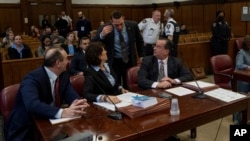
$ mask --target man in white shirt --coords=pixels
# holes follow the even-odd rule
[[[147,18],[141,21],[138,25],[139,28],[142,33],[145,49],[144,47],[145,54],[146,56],[151,55],[153,55],[153,48],[155,44],[157,39],[159,38],[161,31],[161,21],[160,23],[161,17],[161,12],[158,10],[154,10],[152,13],[152,18]]]

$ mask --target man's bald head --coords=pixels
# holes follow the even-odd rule
[[[55,64],[57,60],[62,61],[63,61],[63,57],[62,52],[65,51],[61,48],[50,48],[50,49],[46,51],[44,58],[44,66],[49,67],[53,67]]]

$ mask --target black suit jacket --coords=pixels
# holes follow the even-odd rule
[[[125,24],[129,40],[129,54],[130,52],[129,59],[129,66],[133,66],[137,65],[137,52],[139,57],[143,57],[144,55],[144,47],[143,49],[144,44],[143,39],[139,30],[137,23],[132,21],[125,21],[124,24]],[[115,52],[114,47],[114,28],[113,26],[113,31],[109,34],[103,39],[100,38],[100,33],[101,33],[104,26],[113,24],[109,23],[99,28],[96,35],[93,39],[93,41],[100,41],[104,43],[105,44],[105,48],[107,51],[108,58],[108,62],[111,66],[112,65]]]
[[[50,119],[54,117],[60,108],[50,105],[53,101],[50,82],[49,78],[44,68],[45,67],[40,67],[27,75],[22,81],[19,89],[17,95],[15,104],[10,116],[10,117],[5,126],[5,136],[6,140],[10,141],[15,140],[32,140],[28,134],[35,134],[31,131],[34,129],[34,125],[33,121],[32,116],[37,116],[43,118]],[[70,104],[76,99],[81,97],[77,94],[74,90],[70,83],[68,73],[64,72],[59,77],[59,91],[61,103],[64,101],[68,104]]]
[[[20,56],[20,55],[16,49],[11,47],[8,48],[8,53],[9,59],[21,59]],[[22,51],[21,50],[22,54],[22,58],[31,58],[32,57],[32,53],[30,48],[28,48],[30,47],[24,44],[23,45],[24,47]]]
[[[69,68],[69,72],[71,75],[75,75],[80,72],[85,72],[87,68],[87,64],[85,60],[85,55],[82,50],[79,50],[78,52],[74,54],[73,58],[71,59]]]
[[[142,88],[146,89],[150,89],[153,83],[158,81],[159,68],[158,63],[158,59],[154,56],[147,56],[145,57],[144,57],[141,64],[140,69],[138,73],[138,85]],[[186,81],[190,81],[194,79],[193,78],[191,72],[187,69],[185,68],[180,59],[173,57],[169,56],[168,59],[167,65],[168,73],[168,77],[172,79],[178,79],[182,82]]]
[[[117,83],[115,75],[110,66],[110,72],[113,77],[114,77],[116,82],[114,86],[112,86],[105,74],[100,70],[98,72],[93,69],[92,67],[88,67],[87,71],[84,73],[85,77],[84,90],[84,94],[83,94],[86,99],[91,102],[95,102],[98,95],[104,95],[102,94],[113,95],[117,95],[121,93],[119,90],[119,86],[121,86]]]

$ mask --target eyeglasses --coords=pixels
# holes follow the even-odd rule
[[[83,45],[89,45],[89,43],[83,43]]]

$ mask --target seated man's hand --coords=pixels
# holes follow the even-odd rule
[[[121,90],[122,95],[124,93],[130,92],[129,91],[123,88]]]
[[[162,81],[158,83],[157,88],[167,88],[172,87],[172,84],[168,81]]]
[[[62,118],[73,117],[77,117],[82,116],[87,113],[85,111],[85,110],[88,106],[89,108],[89,104],[88,104],[86,99],[77,99],[75,100],[74,100],[72,104],[71,103],[70,107],[63,109],[62,116]]]
[[[160,80],[162,81],[167,81],[171,83],[172,84],[177,84],[177,82],[175,80],[168,77],[165,77]]]

